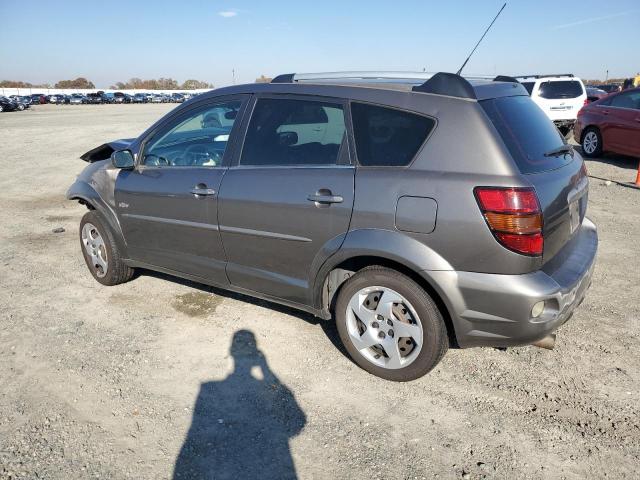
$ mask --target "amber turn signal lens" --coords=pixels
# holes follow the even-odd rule
[[[539,233],[542,228],[542,214],[524,215],[517,215],[488,212],[484,214],[487,221],[492,230],[502,232],[518,234],[522,234]]]

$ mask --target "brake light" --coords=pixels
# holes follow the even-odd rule
[[[534,256],[540,256],[543,252],[543,218],[540,206],[535,192],[532,188],[498,187],[476,187],[474,191],[478,204],[490,229],[500,244],[513,251],[520,254]]]
[[[584,106],[588,105],[590,103],[588,99],[585,99],[583,105]]]

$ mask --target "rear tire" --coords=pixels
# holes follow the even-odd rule
[[[581,146],[582,151],[585,156],[590,158],[597,157],[601,156],[603,152],[603,145],[601,133],[599,131],[596,127],[588,127],[582,135]]]
[[[426,291],[410,278],[394,270],[378,266],[372,266],[361,270],[344,283],[339,292],[335,308],[337,328],[342,342],[353,361],[366,371],[384,379],[395,381],[410,381],[422,377],[437,365],[448,349],[448,336],[442,315],[434,301]]]
[[[86,264],[94,278],[103,285],[111,286],[126,282],[132,278],[134,270],[126,265],[122,260],[121,254],[112,232],[107,223],[97,211],[91,210],[84,215],[80,223],[80,245]]]

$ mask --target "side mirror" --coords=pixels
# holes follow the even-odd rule
[[[123,150],[119,151],[112,152],[111,159],[112,164],[115,168],[122,169],[133,169],[135,165],[135,161],[132,153],[128,150]]]

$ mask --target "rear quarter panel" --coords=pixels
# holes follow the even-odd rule
[[[438,122],[431,135],[409,167],[358,167],[355,180],[356,190],[354,208],[349,236],[353,232],[370,228],[397,231],[395,217],[398,198],[406,196],[427,197],[437,201],[437,216],[434,230],[430,233],[400,232],[404,235],[424,244],[435,254],[433,258],[412,259],[412,263],[427,271],[448,269],[466,271],[511,274],[531,272],[542,264],[540,259],[516,254],[501,246],[495,239],[486,224],[475,199],[473,191],[476,186],[529,186],[519,173],[492,125],[476,102],[431,95],[414,95],[415,103],[411,109],[436,117]]]

